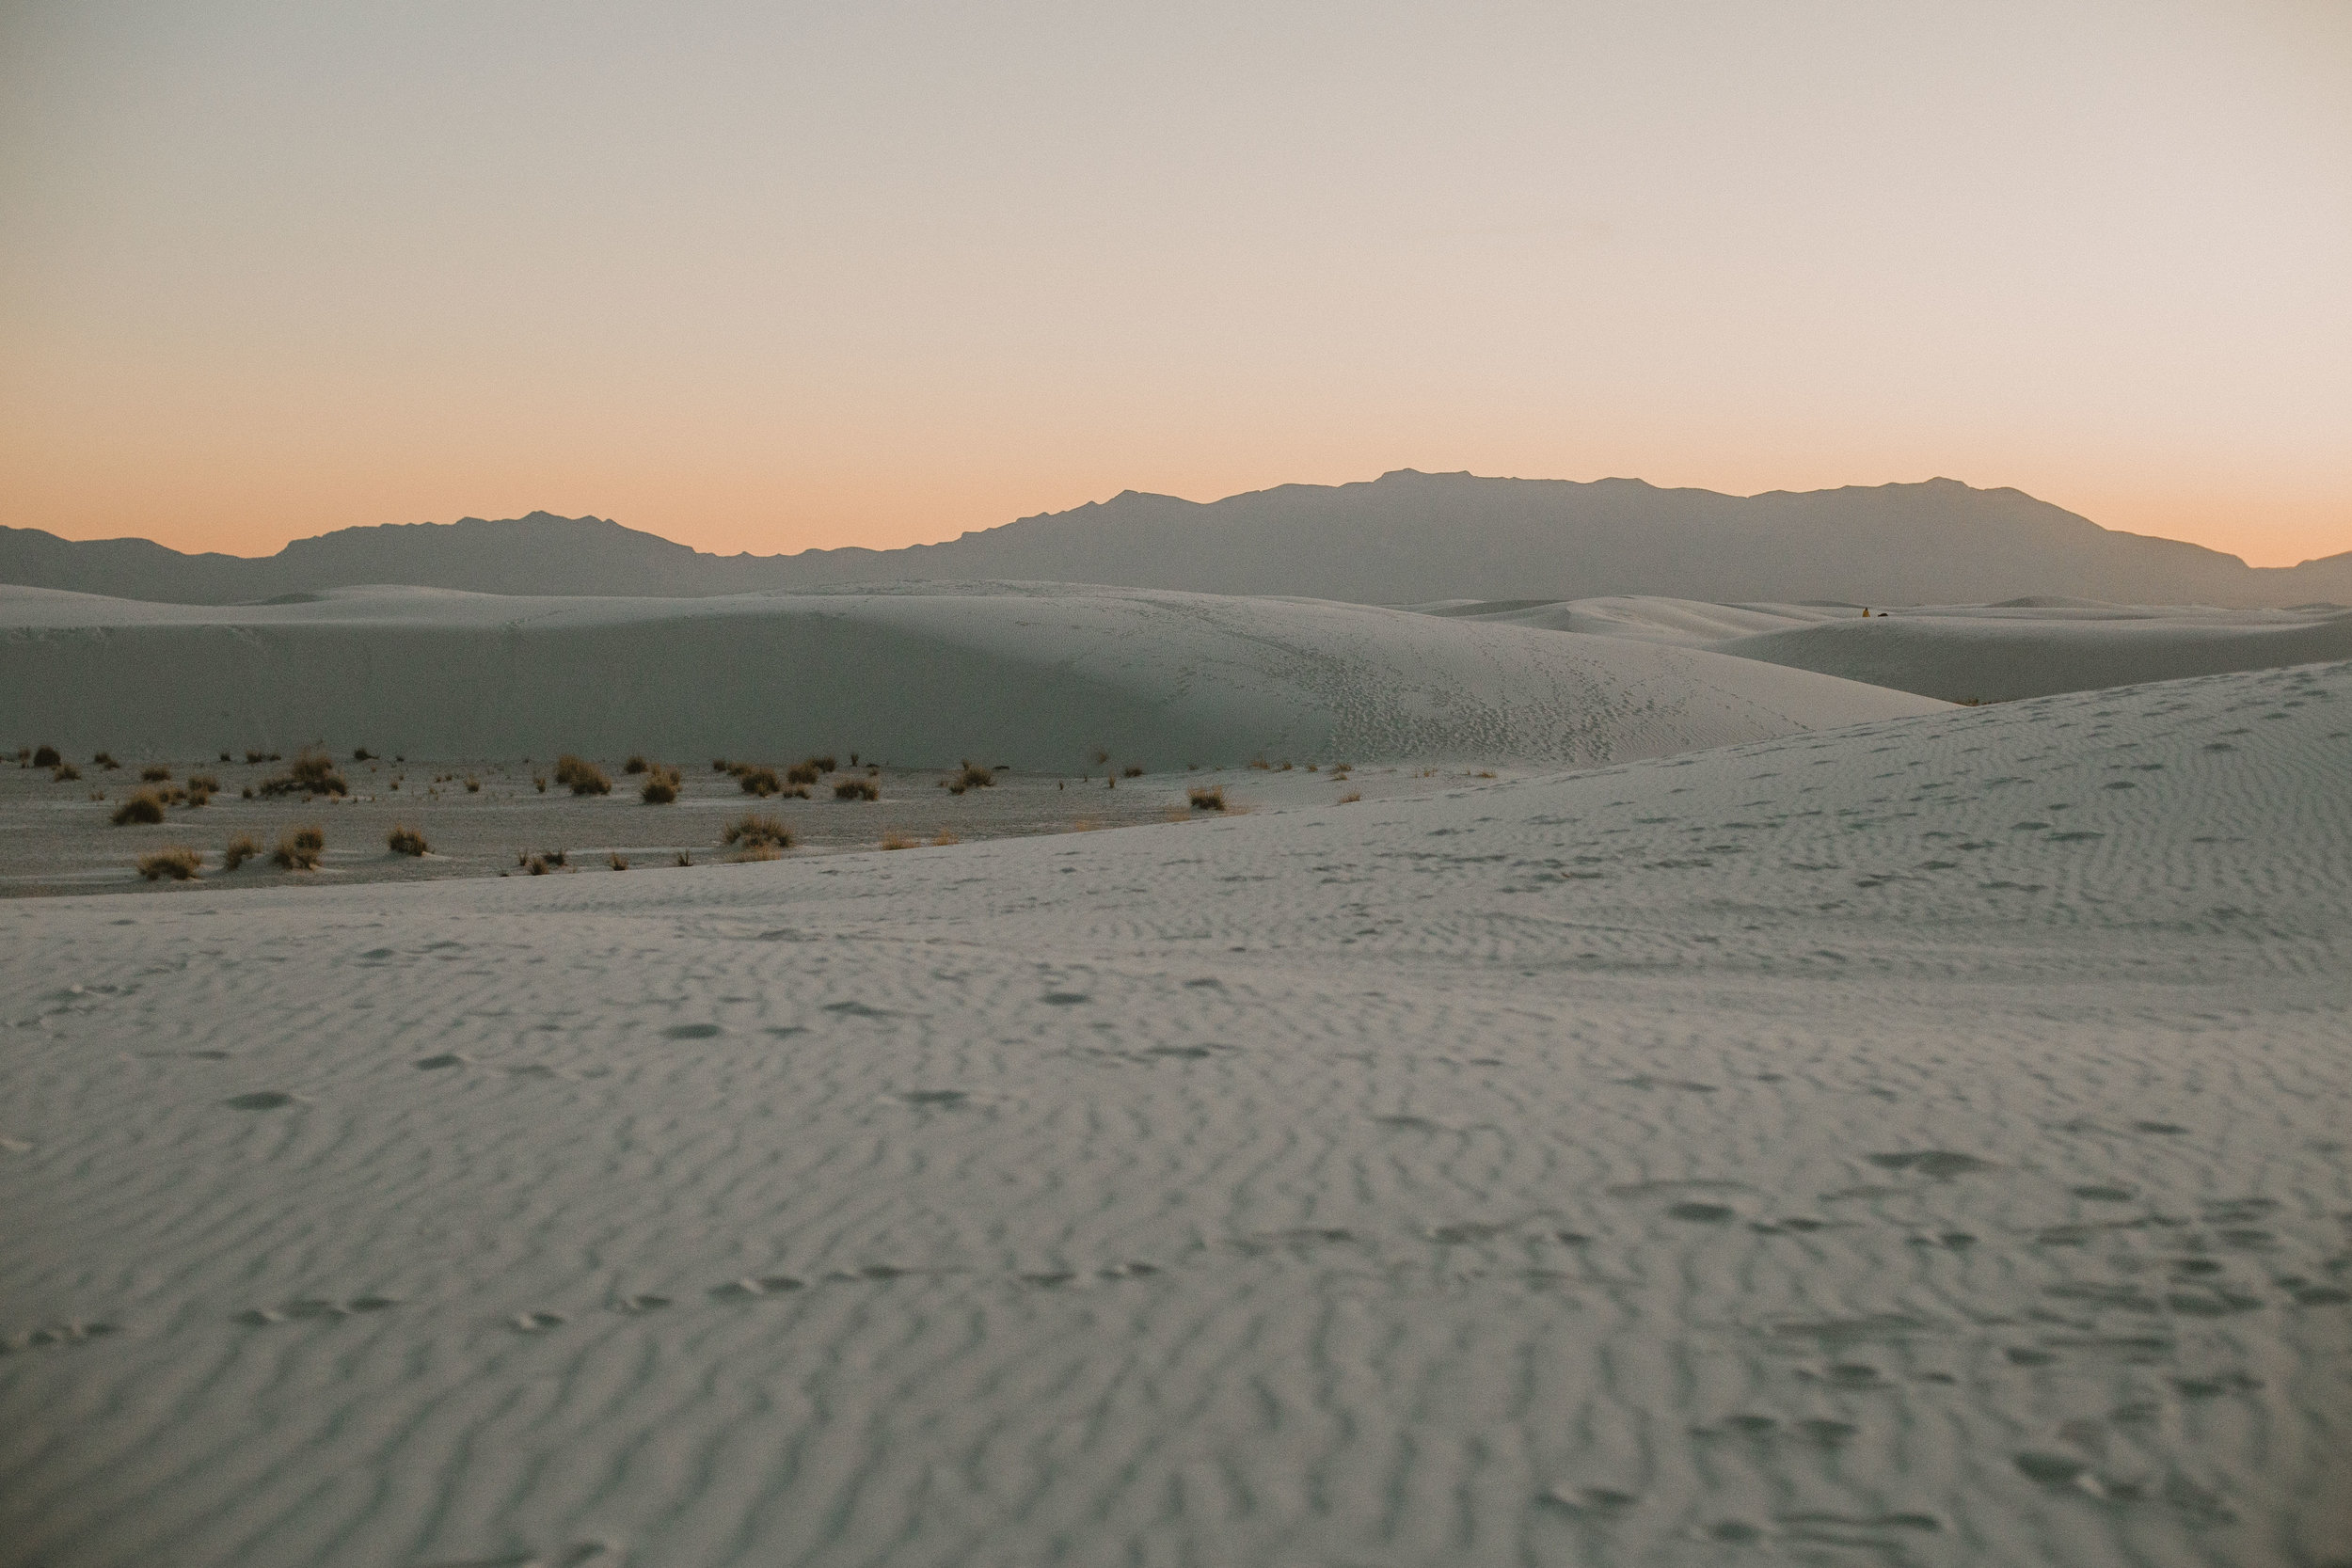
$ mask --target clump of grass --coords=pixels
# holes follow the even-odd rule
[[[548,788],[548,780],[544,774],[533,774],[533,783],[537,792],[544,794]]]
[[[1223,812],[1227,805],[1222,787],[1217,785],[1193,787],[1187,791],[1187,798],[1192,810]]]
[[[260,844],[249,835],[241,834],[230,841],[223,852],[223,871],[234,872],[246,861],[260,858],[262,853]]]
[[[297,754],[287,772],[263,781],[258,788],[262,796],[281,796],[300,793],[308,797],[322,795],[342,796],[348,793],[347,784],[329,757],[322,752],[309,751]]]
[[[140,857],[136,863],[140,875],[148,881],[157,881],[167,878],[174,880],[188,880],[197,877],[200,863],[197,852],[187,847],[172,846]]]
[[[974,788],[993,787],[996,782],[991,768],[974,765],[967,758],[961,764],[959,771],[948,778],[946,784],[951,794],[960,796]]]
[[[356,762],[364,762],[374,760],[375,755],[367,747],[362,746],[355,749],[351,759]]]
[[[830,773],[835,771],[837,767],[837,758],[830,753],[811,757],[806,760],[821,773]]]
[[[480,792],[481,786],[480,779],[469,774],[465,780],[465,787],[468,793],[471,794]]]
[[[752,814],[726,827],[723,842],[725,846],[741,847],[741,859],[773,859],[783,850],[793,847],[797,841],[791,830],[777,818]]]
[[[649,805],[673,803],[678,799],[682,784],[682,776],[678,769],[662,765],[651,765],[640,791],[642,802]]]
[[[879,786],[872,778],[860,777],[838,780],[834,786],[835,800],[875,801],[879,800]]]
[[[165,818],[165,800],[152,791],[142,790],[135,793],[119,804],[112,816],[113,824],[117,826],[161,824]]]
[[[943,828],[930,841],[933,846],[938,847],[951,846],[961,842],[959,836],[951,830]]]
[[[624,762],[623,772],[628,775],[635,775],[646,772],[649,768],[648,761],[641,754],[632,754]]]
[[[319,867],[326,843],[323,828],[315,826],[301,826],[289,830],[280,839],[272,858],[281,869],[313,871]]]
[[[687,850],[680,850],[676,853],[675,862],[676,865],[682,867],[689,867],[694,864],[691,852]]]
[[[612,785],[609,776],[596,764],[568,753],[558,758],[554,775],[557,782],[566,785],[576,797],[610,795]]]
[[[1337,803],[1343,804],[1359,802],[1362,799],[1360,791],[1349,791],[1340,797]]]
[[[429,845],[420,831],[397,823],[389,832],[387,838],[388,848],[393,853],[412,857],[421,857],[429,853]]]
[[[217,759],[220,763],[227,764],[233,762],[232,755],[229,751],[223,750],[217,753]]]
[[[523,863],[530,876],[546,876],[548,871],[548,863],[543,857],[526,857]]]
[[[119,764],[108,752],[101,751],[93,754],[93,765],[108,770],[119,768]]]
[[[30,762],[30,767],[56,768],[63,764],[62,755],[55,746],[43,743],[34,750]]]
[[[169,768],[162,765],[148,765],[140,770],[141,781],[149,783],[158,783],[167,781],[172,777]]]
[[[880,848],[885,851],[900,850],[918,847],[920,843],[919,839],[894,832],[885,834],[880,844]]]
[[[1258,770],[1273,770],[1273,765],[1262,756],[1251,760],[1248,765],[1250,768]]]
[[[1144,776],[1146,770],[1142,766],[1130,764],[1121,770],[1121,776],[1132,779]]]
[[[734,765],[726,759],[721,758],[715,758],[711,764],[712,772],[721,773],[727,773],[731,771]]]
[[[249,765],[257,765],[267,760],[271,760],[268,754],[261,751],[248,749],[244,754],[246,763]]]
[[[811,759],[792,765],[788,768],[785,776],[787,783],[797,785],[810,785],[818,782],[822,772],[815,760]]]
[[[185,784],[184,796],[185,803],[193,807],[200,807],[208,804],[211,798],[220,790],[221,786],[216,777],[209,774],[197,774],[189,777]]]
[[[82,776],[78,768],[71,763],[59,762],[55,768],[53,774],[53,782],[78,782]]]
[[[786,785],[772,768],[738,764],[731,769],[744,793],[762,799],[780,794]]]
[[[626,857],[616,851],[608,853],[608,863],[610,868],[615,871],[625,871],[629,868],[629,863]]]

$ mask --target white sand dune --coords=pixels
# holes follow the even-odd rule
[[[1254,756],[1514,760],[1590,765],[1932,710],[1919,698],[1710,653],[1529,632],[1347,604],[1041,584],[977,584],[860,593],[631,599],[512,598],[421,589],[350,589],[282,605],[180,607],[27,589],[0,590],[0,733],[68,747],[189,755],[326,742],[417,756],[550,755],[559,751],[744,755],[821,747],[918,767],[972,757],[1026,768],[1083,771],[1098,749],[1157,767],[1240,762]]]
[[[1729,605],[1629,596],[1491,608],[1464,601],[1433,610],[1451,618],[1651,641],[1761,660],[1956,702],[2002,700],[2352,657],[2352,608],[2330,604],[2286,610],[2223,610],[2201,606],[2132,606],[2042,595],[1993,605],[1896,608],[1863,619],[1857,606]]]
[[[2352,665],[2337,664],[1957,710],[1430,798],[888,855],[542,879],[0,905],[0,1173],[9,1220],[0,1259],[0,1532],[11,1562],[99,1565],[1347,1563],[2318,1564],[2344,1560],[2351,1294]]]

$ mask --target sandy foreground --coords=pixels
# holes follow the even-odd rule
[[[611,875],[1,904],[0,1538],[24,1564],[1513,1563],[2324,1564],[2352,1561],[2352,665],[2328,664],[1930,713],[1591,771],[1122,832]]]

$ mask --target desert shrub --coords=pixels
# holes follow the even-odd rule
[[[1145,772],[1144,767],[1130,764],[1122,769],[1122,776],[1132,779],[1143,776]]]
[[[558,758],[554,775],[557,782],[566,785],[575,796],[608,795],[611,791],[611,780],[599,767],[575,755],[565,754]]]
[[[465,787],[468,793],[480,793],[481,784],[477,777],[469,775],[465,779]]]
[[[874,801],[879,800],[879,786],[872,778],[844,778],[834,783],[834,791],[836,800]]]
[[[713,759],[711,766],[712,771],[720,773],[725,773],[730,771],[733,766],[727,759]]]
[[[388,848],[393,853],[413,857],[421,857],[429,852],[429,845],[420,831],[405,826],[396,824],[387,835]]]
[[[933,846],[940,847],[951,846],[961,842],[959,836],[951,830],[943,828],[930,841]]]
[[[230,841],[223,852],[223,869],[227,872],[235,872],[246,861],[260,858],[263,851],[258,842],[249,835],[241,834]]]
[[[680,774],[675,769],[657,766],[649,773],[640,791],[642,801],[646,804],[672,804],[678,799],[682,781]]]
[[[140,857],[136,863],[140,876],[151,882],[168,878],[174,880],[187,880],[196,878],[200,863],[198,854],[191,848],[174,845]]]
[[[837,760],[833,754],[824,754],[811,757],[806,760],[821,773],[830,773],[836,770]]]
[[[771,846],[779,849],[792,847],[797,838],[780,819],[749,814],[726,828],[723,842],[728,846],[741,845],[747,849],[759,846]]]
[[[140,773],[141,781],[149,783],[157,783],[169,780],[171,776],[169,768],[162,765],[150,765],[141,768]]]
[[[59,762],[53,772],[53,782],[72,782],[80,780],[82,776],[78,768],[71,763]]]
[[[298,753],[287,772],[263,781],[258,788],[262,796],[280,796],[299,793],[306,796],[348,794],[347,784],[329,757],[322,752],[311,751]]]
[[[545,775],[533,775],[533,782],[536,791],[544,794],[548,788],[548,781]]]
[[[793,784],[807,785],[817,784],[822,771],[814,759],[791,765],[787,769],[785,776],[787,782]]]
[[[1355,803],[1360,801],[1362,797],[1359,791],[1350,791],[1341,796],[1337,803]]]
[[[119,762],[107,752],[102,751],[93,754],[93,765],[109,770],[120,768]]]
[[[165,801],[152,791],[142,790],[135,794],[121,803],[111,816],[116,826],[161,824],[165,818]]]
[[[539,857],[527,857],[524,863],[529,875],[535,876],[547,875],[548,870],[546,861]]]
[[[778,794],[785,785],[772,768],[738,765],[736,776],[743,792],[759,799]]]
[[[1098,748],[1092,753],[1092,760],[1095,765],[1106,765],[1109,760],[1108,751]]]
[[[623,772],[628,775],[635,775],[646,772],[649,767],[647,760],[642,754],[631,754],[626,761],[623,768]]]
[[[257,765],[269,759],[267,753],[257,750],[248,750],[244,753],[246,763],[249,765]]]
[[[216,790],[215,786],[199,781],[191,780],[184,789],[174,789],[173,794],[173,803],[199,807],[207,805]]]
[[[1250,768],[1258,770],[1272,770],[1273,765],[1261,756],[1251,760],[1248,765]]]
[[[33,750],[30,766],[37,768],[57,768],[63,764],[62,755],[55,746],[43,744]]]
[[[193,774],[186,780],[186,786],[191,792],[201,791],[207,794],[218,793],[222,787],[216,776],[209,774]]]
[[[679,850],[675,857],[675,865],[682,867],[689,867],[694,863],[691,852],[687,850]]]
[[[1211,785],[1195,787],[1188,790],[1187,798],[1193,810],[1220,811],[1226,810],[1226,801],[1221,786]]]
[[[885,834],[880,844],[880,848],[887,852],[918,847],[920,841],[914,838],[895,832]]]
[[[220,763],[228,764],[232,762],[231,752],[225,750],[217,753],[217,759]]]
[[[549,865],[557,867],[568,867],[568,851],[564,849],[544,852],[543,858]]]
[[[960,771],[950,777],[948,786],[951,794],[960,795],[972,788],[992,787],[995,782],[993,771],[986,768],[974,765],[967,760],[961,766]]]
[[[624,871],[628,869],[629,863],[627,858],[615,851],[608,854],[608,863],[612,870]]]
[[[241,788],[241,799],[250,800],[255,798],[255,790],[251,784],[246,784]]]
[[[272,858],[280,868],[286,870],[316,870],[322,859],[326,841],[323,829],[316,826],[303,826],[289,830],[280,839]]]
[[[351,758],[356,762],[364,762],[374,760],[375,754],[363,746],[355,749]]]

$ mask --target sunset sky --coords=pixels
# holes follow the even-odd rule
[[[595,514],[722,552],[926,542],[1136,488],[1204,499],[1282,483],[1364,480],[1395,467],[1572,479],[1623,475],[1740,493],[1946,476],[2026,490],[2112,527],[2194,540],[2271,565],[2352,549],[2352,5],[2343,0],[1628,0],[1621,4],[0,4],[0,524],[253,554],[341,526],[548,511]]]

